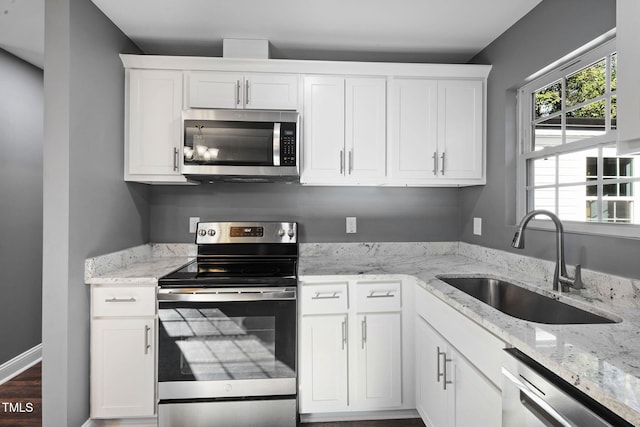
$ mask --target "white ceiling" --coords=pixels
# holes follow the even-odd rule
[[[541,0],[262,0],[92,0],[114,23],[147,54],[218,56],[222,54],[222,38],[269,39],[273,57],[303,59],[346,59],[355,54],[370,60],[404,60],[454,62],[466,62],[537,5]],[[0,47],[38,66],[43,67],[44,31],[44,0],[0,0]]]

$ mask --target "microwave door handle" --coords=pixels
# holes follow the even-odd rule
[[[281,148],[280,142],[281,130],[281,123],[277,122],[278,123],[274,123],[273,134],[273,166],[280,166]]]

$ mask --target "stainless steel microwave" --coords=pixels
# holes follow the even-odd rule
[[[213,180],[255,182],[284,181],[299,181],[299,136],[300,120],[298,112],[290,111],[185,109],[182,114],[183,134],[183,149],[181,165],[181,173],[196,180]]]

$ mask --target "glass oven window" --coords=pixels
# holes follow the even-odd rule
[[[220,165],[273,166],[273,134],[274,124],[269,122],[246,122],[204,121],[186,120],[183,152],[185,165]]]
[[[160,323],[159,334],[159,381],[206,381],[248,379],[295,378],[295,301],[252,301],[248,302],[201,303],[161,302],[159,312]]]

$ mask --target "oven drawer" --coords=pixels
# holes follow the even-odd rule
[[[154,316],[156,311],[156,286],[92,286],[92,316],[97,317],[124,316]]]
[[[348,282],[337,282],[335,283],[304,285],[301,288],[301,306],[304,314],[325,313],[345,313],[348,309]]]
[[[356,282],[356,307],[359,312],[399,311],[401,308],[401,281],[395,281],[383,282],[378,281],[374,282]]]

